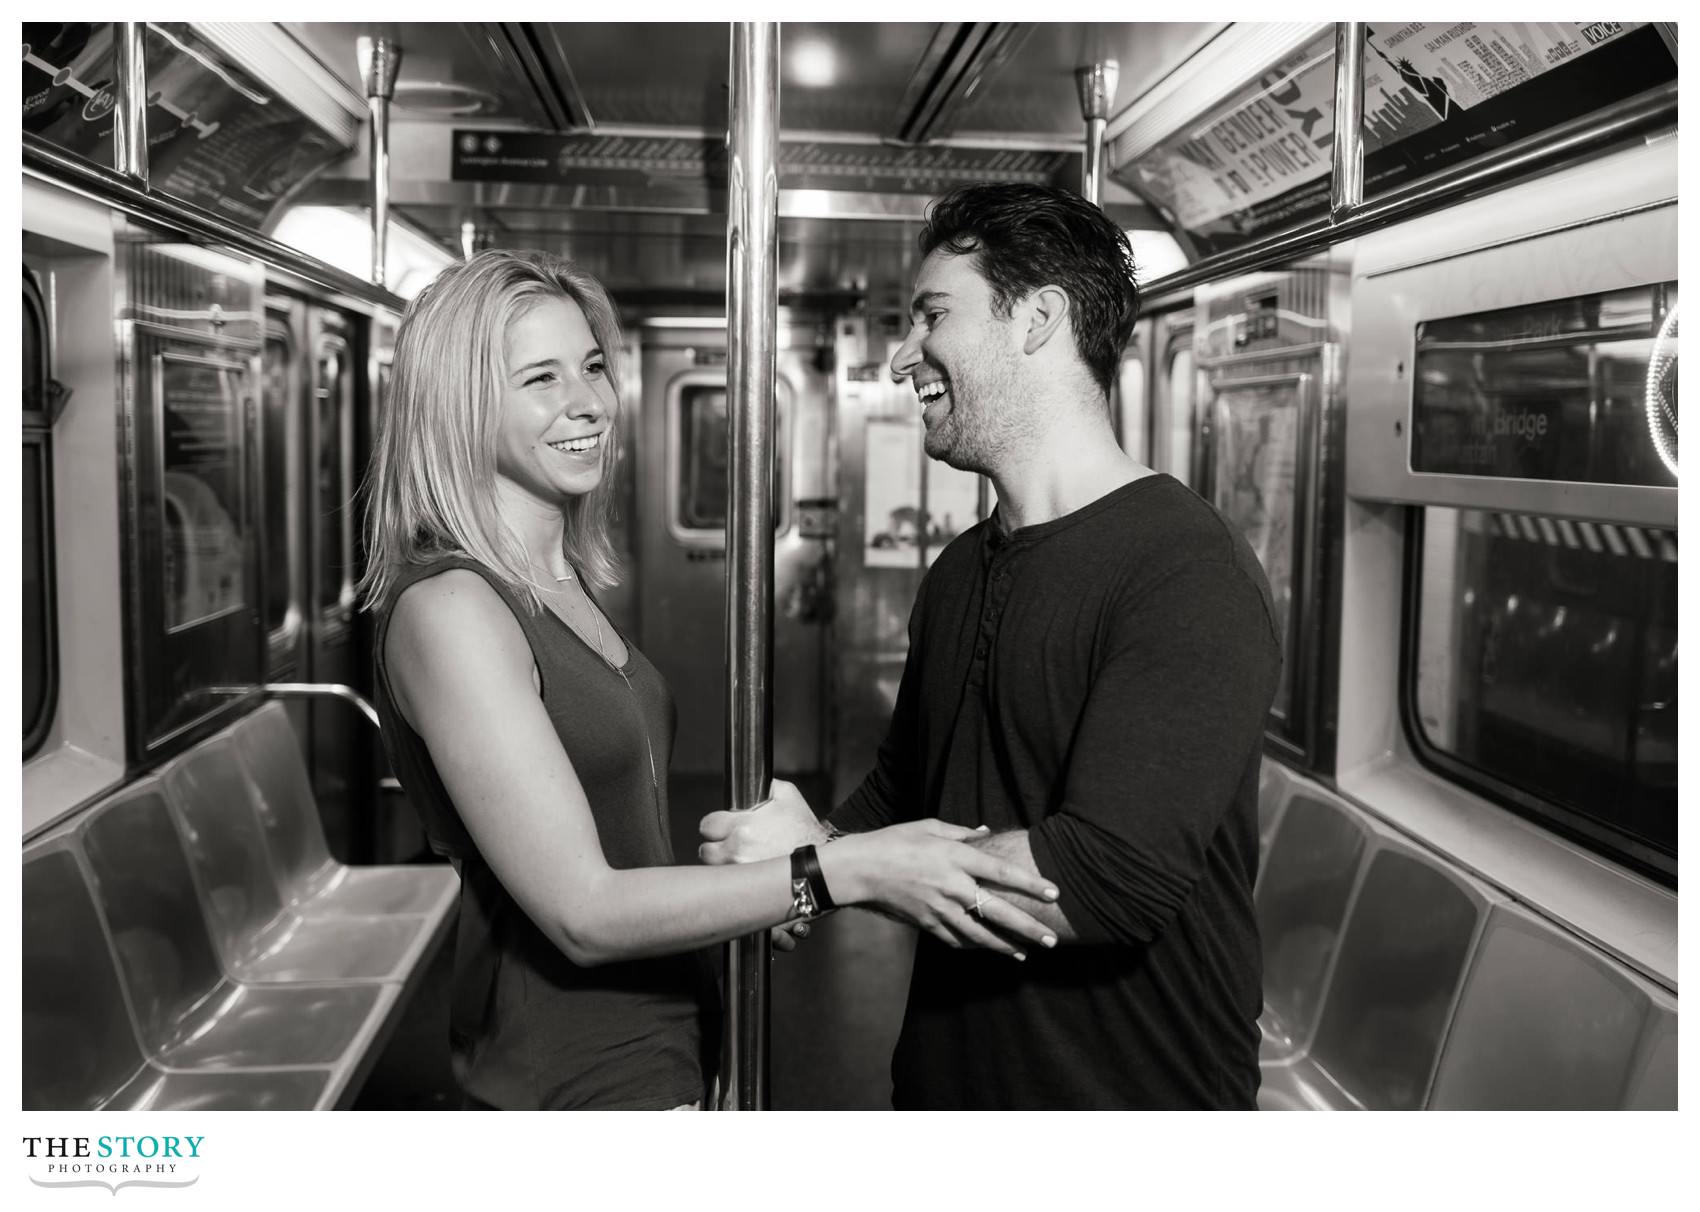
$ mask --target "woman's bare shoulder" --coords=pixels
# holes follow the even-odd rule
[[[458,664],[469,657],[475,661],[523,660],[528,667],[532,657],[521,626],[502,597],[479,572],[463,568],[451,568],[413,583],[398,595],[392,608],[386,647],[393,670],[399,659],[404,666]]]

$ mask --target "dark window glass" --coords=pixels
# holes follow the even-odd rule
[[[729,443],[727,397],[725,386],[704,384],[684,386],[677,395],[679,444],[677,525],[683,529],[723,531],[726,523],[729,479]],[[782,383],[779,390],[773,497],[777,531],[784,529],[786,510],[783,496],[786,395]]]
[[[33,419],[30,414],[39,412],[43,409],[46,377],[44,373],[43,357],[44,333],[41,318],[25,296],[26,302],[22,309],[21,374],[23,399],[22,404],[27,422]]]
[[[1444,769],[1514,807],[1578,833],[1600,849],[1673,875],[1676,854],[1677,546],[1675,531],[1430,506],[1422,511],[1422,537],[1415,589],[1417,628],[1406,677],[1414,692],[1414,724],[1419,751]]]
[[[1557,481],[1675,487],[1676,477],[1660,456],[1661,433],[1674,432],[1674,411],[1661,413],[1661,381],[1648,373],[1656,352],[1673,348],[1676,283],[1664,283],[1430,321],[1417,326],[1411,467],[1415,471]]]
[[[47,449],[44,441],[25,439],[22,462],[23,500],[22,531],[23,567],[22,716],[27,758],[31,749],[30,738],[39,739],[51,710],[53,622],[49,592],[50,570],[46,527],[49,519],[43,492],[44,463]]]
[[[287,340],[277,336],[266,339],[263,356],[264,482],[261,498],[265,503],[265,535],[264,566],[266,574],[266,625],[269,633],[276,633],[284,626],[294,591],[290,539],[294,497],[294,487],[290,473],[291,461],[289,372],[293,353]]]
[[[348,512],[351,507],[347,444],[345,428],[352,418],[352,366],[341,346],[324,349],[319,356],[316,407],[318,412],[317,453],[319,591],[318,604],[323,611],[336,608],[341,602],[349,564],[348,541]]]
[[[57,636],[53,587],[53,507],[51,487],[51,443],[47,425],[48,387],[47,331],[44,300],[26,271],[23,279],[20,371],[23,413],[21,474],[23,497],[21,524],[22,584],[22,695],[23,755],[26,759],[40,748],[52,721],[56,698]]]
[[[724,529],[727,512],[729,446],[726,390],[716,387],[688,387],[680,392],[681,424],[681,446],[680,525],[692,529]]]

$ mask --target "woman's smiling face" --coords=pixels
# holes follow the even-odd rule
[[[510,325],[504,337],[504,367],[497,449],[497,475],[527,495],[554,506],[595,489],[604,474],[604,456],[617,409],[617,398],[608,371],[608,353],[601,349],[580,307],[572,300],[555,297],[544,299]]]

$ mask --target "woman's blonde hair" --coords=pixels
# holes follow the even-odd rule
[[[617,408],[601,444],[602,479],[592,491],[572,500],[565,510],[564,554],[591,587],[604,588],[617,583],[617,563],[609,532],[619,447],[619,358],[623,345],[618,316],[605,290],[594,278],[562,258],[544,252],[488,250],[445,270],[407,305],[397,335],[390,384],[363,493],[367,569],[360,585],[364,609],[380,607],[405,567],[449,555],[467,556],[490,569],[539,609],[539,590],[518,537],[504,524],[497,509],[496,458],[505,367],[505,337],[509,326],[547,298],[567,299],[579,306],[605,358]]]

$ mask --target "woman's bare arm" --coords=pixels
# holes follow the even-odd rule
[[[605,859],[586,795],[535,688],[533,654],[515,617],[480,575],[467,570],[450,570],[414,584],[395,603],[387,638],[386,666],[403,716],[421,737],[467,829],[498,879],[528,915],[575,964],[588,965],[692,949],[766,929],[787,919],[791,908],[789,861],[783,857],[740,866],[612,869]],[[926,902],[941,921],[974,899],[974,881],[1005,875],[999,862],[953,840],[970,832],[934,822],[931,829],[841,841],[820,852],[821,868],[838,902]],[[956,933],[999,951],[1014,947],[986,931],[967,932],[957,925]],[[1043,897],[1044,880],[1021,873],[1032,894]],[[1035,921],[1028,936],[1038,940],[1047,931]]]

